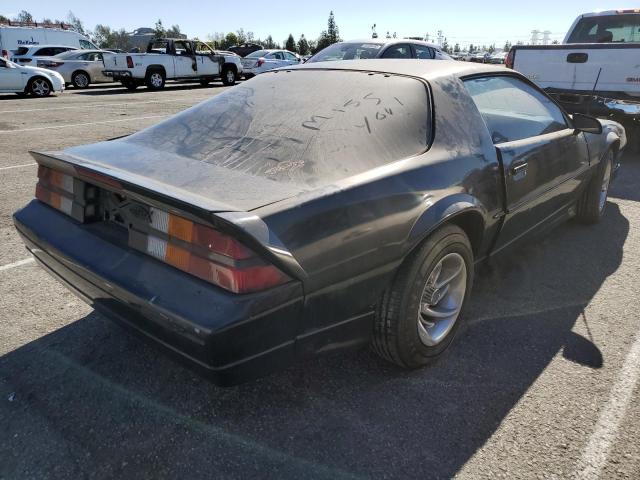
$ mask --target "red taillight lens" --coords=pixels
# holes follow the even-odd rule
[[[515,55],[515,49],[512,47],[507,55],[506,59],[505,60],[505,66],[508,68],[513,69],[514,65]]]
[[[9,54],[8,50],[2,49],[1,54],[3,58],[8,59],[9,59]]]
[[[129,68],[134,68],[134,64],[133,60],[131,56],[127,56],[126,59],[128,69]]]
[[[68,174],[50,168],[39,164],[38,169],[38,181],[35,195],[37,199],[81,222],[94,217],[96,213],[97,192],[94,186],[88,185]]]
[[[259,58],[261,59],[258,59],[256,66],[258,67],[262,66],[265,62],[265,59],[263,58]]]
[[[264,290],[289,281],[289,277],[274,266],[265,261],[233,237],[206,226],[156,208],[150,208],[149,232],[145,233],[133,231],[130,240],[131,246],[183,271],[235,293],[249,293]]]

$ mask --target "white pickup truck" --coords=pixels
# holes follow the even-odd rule
[[[531,45],[512,47],[506,61],[506,66],[517,70],[542,87],[571,113],[583,113],[615,120],[623,124],[627,130],[628,137],[633,139],[636,147],[640,145],[640,9],[625,9],[582,14],[577,18],[568,32],[562,44],[541,46]]]
[[[144,83],[149,89],[159,90],[164,88],[166,80],[196,80],[205,85],[220,77],[224,85],[233,85],[242,72],[242,65],[239,57],[233,54],[219,55],[204,43],[196,40],[170,39],[163,38],[151,41],[148,45],[146,53],[124,53],[105,56],[103,73],[107,76],[121,82],[126,88],[133,90]]]

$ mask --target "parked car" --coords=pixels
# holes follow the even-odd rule
[[[245,57],[251,53],[259,50],[263,50],[264,48],[262,45],[253,43],[246,43],[239,45],[231,46],[228,50],[240,56],[241,57]]]
[[[67,51],[74,50],[79,50],[75,47],[58,45],[28,45],[17,48],[11,57],[11,61],[22,65],[29,64],[36,64],[38,57],[47,57],[54,56]]]
[[[497,52],[488,57],[486,63],[495,64],[504,64],[508,52]]]
[[[92,43],[86,36],[71,30],[71,25],[63,24],[29,24],[17,22],[9,22],[9,24],[0,24],[0,56],[6,59],[10,59],[20,47],[34,46],[59,45],[83,49],[97,49],[97,46]],[[48,56],[53,53],[47,53]]]
[[[108,51],[114,53],[126,53],[126,51],[122,49],[116,48],[105,48],[107,49],[102,49],[102,51]]]
[[[487,52],[478,52],[470,57],[469,61],[471,62],[480,63],[490,63],[489,60],[491,56],[492,55]]]
[[[65,88],[65,82],[61,75],[56,72],[46,69],[27,66],[22,66],[0,57],[0,93],[16,93],[22,95],[30,94],[36,97],[44,97],[49,95],[53,92],[63,92]]]
[[[103,59],[105,55],[113,55],[112,52],[97,50],[71,50],[52,57],[37,58],[37,66],[51,70],[54,70],[61,74],[67,84],[71,84],[78,89],[86,88],[92,83],[100,83],[113,82],[112,78],[107,76],[102,73],[104,69],[104,63]]]
[[[105,68],[103,72],[106,76],[122,83],[127,89],[134,90],[139,86],[145,84],[149,89],[159,90],[164,88],[166,80],[195,80],[205,85],[214,80],[221,78],[223,85],[234,85],[237,78],[242,72],[242,65],[239,58],[235,55],[218,55],[206,44],[197,40],[188,40],[164,38],[152,40],[148,45],[146,53],[137,53],[115,54],[104,57]]]
[[[570,112],[592,114],[604,118],[612,118],[625,126],[635,148],[640,150],[640,76],[638,69],[640,54],[640,9],[636,9],[590,12],[577,17],[561,45],[516,45],[511,48],[505,65],[522,73],[547,91]]]
[[[151,339],[223,384],[236,383],[288,365],[297,358],[369,344],[383,357],[405,368],[419,367],[439,358],[451,343],[465,317],[460,315],[469,298],[477,264],[565,219],[575,217],[586,223],[598,222],[605,213],[608,189],[626,140],[619,124],[582,115],[571,116],[523,75],[504,68],[458,62],[427,62],[412,60],[367,60],[314,63],[268,72],[133,135],[116,140],[33,155],[39,165],[35,199],[13,215],[16,228],[35,257],[52,274],[99,311]]]
[[[268,49],[255,51],[251,53],[241,60],[243,68],[243,74],[245,78],[250,78],[258,74],[271,70],[282,67],[290,66],[299,64],[301,60],[297,54],[286,50]]]
[[[380,58],[397,59],[424,59],[451,60],[450,56],[441,50],[439,45],[412,39],[377,39],[373,40],[358,40],[334,43],[312,56],[306,63],[312,63],[326,61]]]

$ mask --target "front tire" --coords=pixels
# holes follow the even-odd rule
[[[603,157],[594,175],[579,201],[577,207],[577,219],[581,222],[587,224],[594,224],[600,222],[603,216],[605,211],[614,162],[614,151],[610,148]]]
[[[235,70],[232,68],[228,67],[224,67],[222,71],[222,83],[226,86],[231,86],[235,85],[237,76]]]
[[[75,72],[72,77],[72,83],[74,87],[79,89],[83,89],[87,88],[90,84],[90,79],[89,75],[85,72]]]
[[[468,238],[462,229],[454,225],[446,225],[429,236],[417,250],[408,257],[400,268],[392,285],[385,293],[379,306],[374,326],[372,348],[383,358],[404,368],[418,368],[434,361],[441,356],[451,343],[461,325],[461,315],[470,293],[473,280],[473,252]]]
[[[37,77],[30,80],[28,85],[28,89],[29,93],[35,97],[46,97],[50,95],[52,90],[52,86],[48,80],[42,77]]]
[[[162,90],[165,86],[166,78],[164,72],[160,70],[152,70],[147,72],[145,79],[146,86],[151,90]]]

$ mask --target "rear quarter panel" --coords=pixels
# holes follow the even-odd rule
[[[304,283],[306,299],[304,333],[324,328],[372,311],[400,265],[415,247],[442,222],[463,209],[473,209],[482,216],[487,232],[478,248],[478,256],[483,256],[498,225],[493,215],[501,209],[501,184],[496,153],[483,121],[460,80],[447,78],[431,82],[435,120],[434,140],[430,150],[420,156],[395,162],[331,185],[307,199],[304,194],[255,211],[278,237],[300,264],[308,276]]]

